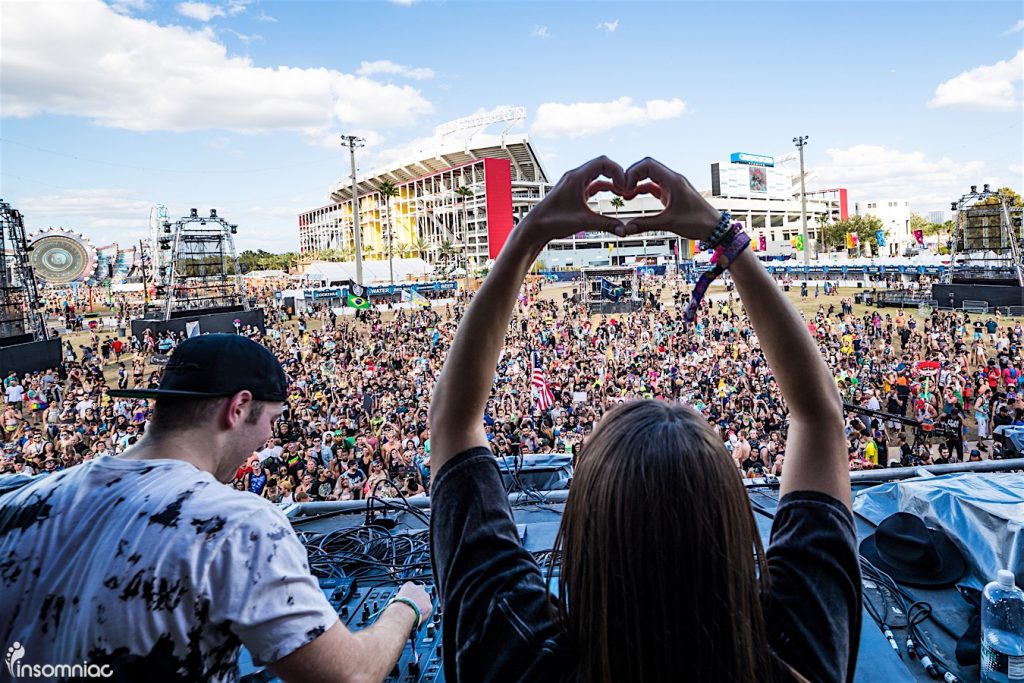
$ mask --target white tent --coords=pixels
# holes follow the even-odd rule
[[[356,280],[355,261],[337,262],[316,261],[306,266],[301,276],[307,283],[328,286]],[[418,258],[395,258],[393,262],[394,280],[397,284],[415,277],[431,276],[434,270],[425,260]],[[390,282],[389,261],[362,261],[363,284],[386,284]]]
[[[274,269],[275,270],[261,270],[251,271],[244,274],[244,278],[255,279],[271,279],[288,277],[287,271]]]

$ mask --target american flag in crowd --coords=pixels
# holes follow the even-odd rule
[[[533,392],[537,399],[538,408],[542,411],[547,411],[554,405],[554,397],[547,383],[539,354],[535,349],[532,353],[532,381]]]

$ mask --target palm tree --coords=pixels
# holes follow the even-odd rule
[[[611,199],[610,203],[615,210],[614,213],[617,218],[619,209],[624,206],[624,200],[620,197],[616,196]],[[646,238],[644,242],[646,250]],[[617,245],[617,239],[613,244]]]
[[[392,197],[398,196],[398,191],[393,182],[389,180],[384,180],[378,188],[378,191],[385,201],[386,213],[386,233],[388,253],[390,282],[393,286],[394,282],[393,261],[393,249],[392,247],[393,239],[390,212],[390,201]]]
[[[451,258],[455,253],[455,246],[448,240],[443,240],[438,248],[439,250],[440,260],[446,262],[450,262]]]
[[[475,192],[467,186],[461,186],[454,191],[462,198],[463,228],[463,241],[462,250],[464,257],[464,267],[466,271],[465,280],[465,286],[468,290],[468,252],[469,248],[468,239],[468,213],[466,203],[470,197],[474,196]]]
[[[417,235],[410,245],[410,249],[416,252],[418,257],[422,258],[429,247],[429,244],[422,237]]]

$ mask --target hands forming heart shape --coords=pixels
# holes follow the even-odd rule
[[[685,177],[650,157],[645,158],[625,169],[603,155],[566,173],[558,183],[530,213],[518,229],[529,229],[543,242],[566,237],[583,230],[603,230],[621,237],[654,230],[669,231],[689,239],[707,239],[719,222],[722,214],[707,202]],[[664,210],[656,215],[637,217],[625,223],[617,217],[594,213],[586,203],[589,198],[602,191],[610,191],[626,201],[647,193],[662,201]]]

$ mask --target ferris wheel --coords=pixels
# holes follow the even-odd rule
[[[161,204],[151,206],[149,226],[149,242],[147,246],[154,274],[154,279],[159,279],[158,275],[162,272],[161,268],[167,265],[170,251],[160,249],[160,238],[164,228],[164,223],[169,222],[169,215],[167,207]]]

